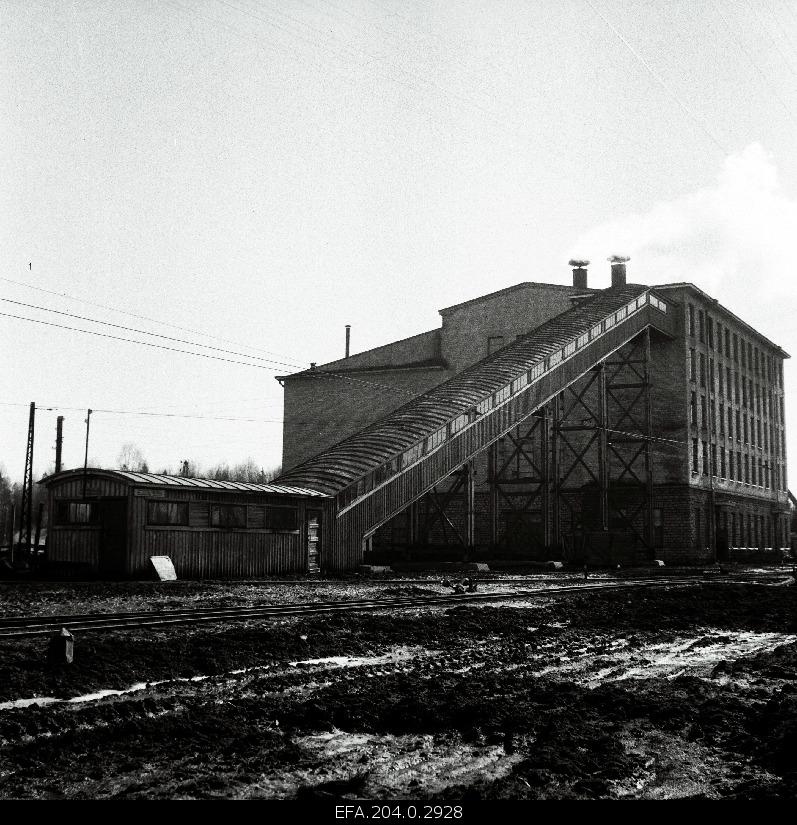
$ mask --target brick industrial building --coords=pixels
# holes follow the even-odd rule
[[[783,350],[694,285],[682,282],[649,287],[626,283],[626,259],[613,258],[609,288],[589,287],[586,262],[573,260],[573,286],[527,282],[443,309],[442,327],[280,379],[285,389],[283,483],[320,490],[332,498],[323,532],[322,569],[346,569],[366,560],[467,558],[558,559],[614,563],[653,559],[700,562],[776,554],[789,544],[789,513],[785,455]]]

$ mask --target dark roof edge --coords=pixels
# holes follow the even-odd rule
[[[326,494],[293,485],[283,484],[275,482],[238,482],[199,478],[190,478],[158,473],[142,473],[131,471],[87,467],[85,471],[86,476],[100,476],[122,482],[132,487],[144,487],[222,492],[255,493],[260,492],[298,496],[305,494],[322,495]],[[84,468],[73,468],[43,477],[37,483],[46,486],[54,482],[71,478],[81,478],[84,474]],[[151,480],[129,478],[128,473],[138,476],[150,476]],[[242,488],[218,486],[217,485],[233,484],[250,485]],[[256,489],[260,487],[276,488],[271,491]],[[202,482],[210,482],[206,487]]]
[[[671,284],[653,285],[649,288],[661,290],[685,288],[690,289],[709,302],[718,307],[756,337],[764,341],[771,347],[779,352],[783,358],[791,358],[790,354],[742,319],[714,298],[695,285],[690,282],[677,282]]]
[[[437,310],[442,316],[454,310],[511,292],[530,287],[541,287],[563,291],[573,291],[577,289],[571,285],[536,282],[532,282],[526,281],[483,295]],[[586,290],[579,290],[583,292]]]
[[[436,328],[418,333],[396,341],[392,341],[352,355],[353,358],[410,341],[417,338],[440,332],[441,328],[436,326]],[[313,372],[320,372],[333,365],[345,364],[346,359],[337,359],[321,365],[312,370],[310,368],[293,373],[280,376],[275,376],[275,380],[280,381],[299,376],[304,376]],[[349,368],[334,366],[334,372],[353,371],[356,369],[372,369],[367,367]]]

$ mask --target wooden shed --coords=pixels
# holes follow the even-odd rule
[[[322,530],[331,498],[321,493],[293,486],[212,480],[112,470],[82,469],[61,472],[41,480],[48,493],[48,524],[47,565],[50,570],[61,575],[96,576],[111,578],[148,578],[151,573],[150,556],[170,556],[180,579],[245,578],[278,574],[299,574],[324,570],[325,560],[321,544]]]

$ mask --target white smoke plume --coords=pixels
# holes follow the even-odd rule
[[[571,249],[569,257],[585,257],[593,260],[593,272],[602,265],[609,269],[604,259],[613,254],[629,255],[628,282],[648,284],[692,282],[797,358],[797,281],[792,251],[797,237],[797,199],[785,191],[773,160],[759,143],[754,143],[727,158],[714,184],[672,200],[654,205],[647,213],[624,216],[584,232]],[[788,360],[785,365],[787,440],[792,456],[797,445],[797,380]],[[590,280],[603,282],[602,272]]]

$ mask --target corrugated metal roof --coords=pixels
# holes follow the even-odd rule
[[[150,486],[180,488],[190,488],[206,490],[221,490],[265,493],[279,495],[304,496],[324,496],[325,494],[317,490],[282,484],[242,482],[197,478],[187,478],[160,474],[91,468],[87,468],[86,475],[101,475],[127,481],[136,486]],[[47,485],[56,480],[61,480],[70,476],[82,477],[84,472],[81,468],[66,471],[47,477],[40,482]]]
[[[281,475],[276,481],[322,490],[330,495],[336,493],[393,457],[409,448],[502,387],[546,356],[556,351],[598,322],[639,295],[647,291],[649,287],[630,284],[623,288],[601,291],[578,306],[559,315],[498,351],[323,452]]]

